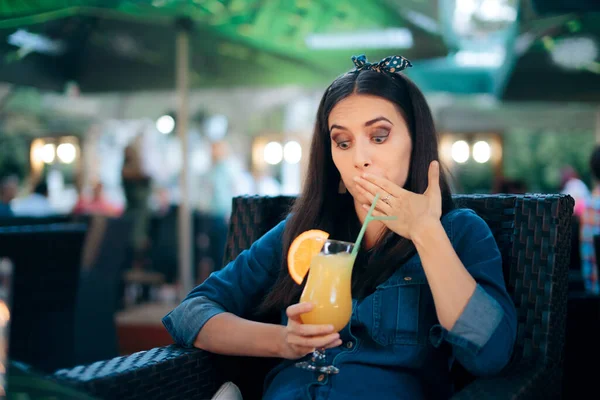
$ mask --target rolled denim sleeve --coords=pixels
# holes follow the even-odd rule
[[[446,341],[452,346],[455,358],[474,375],[485,376],[494,375],[507,365],[511,357],[516,335],[516,313],[514,305],[506,289],[503,276],[501,256],[495,240],[487,224],[471,210],[459,210],[451,220],[451,240],[460,259],[477,283],[476,289],[450,332],[440,325],[435,325],[430,332],[430,340],[435,347]]]
[[[163,318],[163,324],[176,343],[185,347],[192,347],[196,337],[208,320],[221,313],[229,312],[242,317],[247,316],[262,300],[269,288],[275,283],[281,266],[282,240],[285,222],[284,220],[253,244],[248,250],[244,250],[238,257],[221,270],[213,273],[200,285],[193,289],[181,303]]]
[[[211,318],[221,313],[227,312],[222,306],[204,296],[199,296],[183,302],[176,308],[163,318],[163,324],[176,343],[181,346],[189,348],[193,347],[194,341],[200,330],[206,323]]]

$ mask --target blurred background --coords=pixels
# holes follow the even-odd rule
[[[0,227],[38,226],[40,247],[33,249],[23,240],[0,244],[0,257],[20,251],[30,257],[27,282],[39,282],[27,290],[41,294],[57,285],[66,297],[57,307],[73,327],[56,337],[75,346],[53,357],[28,354],[30,362],[47,371],[171,343],[160,320],[189,290],[221,266],[233,196],[243,195],[296,195],[300,191],[317,104],[328,83],[352,67],[350,56],[365,53],[371,62],[396,53],[410,59],[414,66],[406,72],[426,94],[440,135],[442,160],[452,175],[455,193],[569,193],[576,199],[571,270],[573,291],[586,292],[581,276],[579,218],[595,186],[588,160],[600,137],[600,2],[592,0],[121,0],[1,0],[0,13]],[[40,226],[65,223],[80,224],[80,233],[54,231],[51,241]],[[593,322],[598,326],[600,311],[595,305]]]

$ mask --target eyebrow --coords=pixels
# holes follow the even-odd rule
[[[389,123],[393,126],[393,123],[388,119],[382,116],[375,118],[366,122],[365,122],[364,126],[367,127],[381,121],[385,121]],[[348,129],[340,125],[334,124],[330,127],[330,132],[334,129],[348,130]]]

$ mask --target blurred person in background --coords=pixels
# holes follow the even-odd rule
[[[16,197],[18,190],[18,177],[10,175],[0,178],[0,217],[9,217],[14,215],[14,214],[10,205],[11,201]]]
[[[228,144],[222,140],[211,144],[211,156],[212,164],[206,175],[206,179],[208,179],[210,194],[209,212],[214,217],[228,221],[231,213],[232,199],[236,193],[234,172],[229,159],[230,152]]]
[[[594,236],[600,234],[600,145],[594,149],[590,158],[590,167],[594,180],[594,185],[592,194],[582,214],[581,221],[580,239],[581,269],[585,290],[596,294],[600,293],[600,286],[598,280],[598,268],[596,260],[596,255],[594,243]]]
[[[209,214],[209,244],[210,248],[209,253],[213,263],[211,268],[219,268],[222,264],[228,229],[228,224],[232,209],[232,199],[237,194],[236,183],[236,172],[230,157],[230,148],[226,141],[218,141],[211,144],[211,153],[212,165],[205,177],[210,191]],[[210,271],[204,271],[205,274]]]
[[[172,206],[171,197],[168,188],[160,186],[155,188],[150,198],[150,208],[154,214],[160,216],[164,216],[168,214],[171,210]]]
[[[561,170],[561,194],[566,194],[571,195],[575,201],[574,215],[580,218],[590,198],[590,191],[584,182],[580,179],[578,174],[572,166],[568,165]]]
[[[33,193],[21,198],[14,199],[11,204],[12,209],[15,216],[44,217],[56,214],[56,210],[54,210],[49,200],[48,186],[45,180],[43,179],[34,186]]]
[[[141,152],[141,140],[136,140],[125,148],[123,165],[122,170],[122,182],[126,203],[124,214],[127,217],[131,218],[133,224],[131,240],[131,245],[133,253],[133,265],[134,269],[142,269],[145,261],[146,251],[148,244],[148,234],[150,218],[149,199],[151,195],[151,178],[143,162]]]
[[[122,211],[119,207],[113,204],[106,199],[104,193],[104,188],[102,182],[97,182],[93,187],[92,195],[91,198],[82,193],[80,195],[77,202],[72,211],[73,214],[82,215],[101,215],[115,217],[119,216]]]
[[[259,168],[255,168],[252,175],[254,180],[254,187],[253,194],[263,196],[277,196],[281,194],[281,185],[278,180],[269,174],[267,170]]]

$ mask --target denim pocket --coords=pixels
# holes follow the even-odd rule
[[[373,296],[373,323],[371,335],[374,341],[384,346],[392,344],[401,344],[410,345],[419,344],[421,335],[419,331],[420,305],[422,293],[427,283],[423,270],[418,271],[413,268],[402,268],[387,281],[378,286]]]

